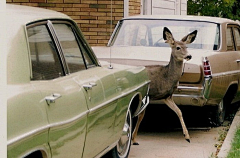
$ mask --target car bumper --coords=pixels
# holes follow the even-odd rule
[[[182,105],[197,106],[205,106],[209,98],[211,83],[211,78],[205,78],[204,83],[201,85],[196,86],[180,85],[177,88],[174,94],[173,93],[173,98],[174,102],[178,105]],[[165,103],[161,100],[151,100],[150,98],[150,104],[163,104]]]

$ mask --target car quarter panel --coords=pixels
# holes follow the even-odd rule
[[[240,56],[239,52],[234,51],[236,52],[220,52],[216,55],[210,56],[208,58],[211,64],[212,73],[211,86],[209,93],[210,95],[208,96],[209,100],[206,104],[215,105],[219,103],[226,93],[231,84],[238,84],[238,81],[240,73],[239,68],[236,61],[237,57]]]
[[[138,113],[142,105],[142,99],[147,95],[150,81],[147,76],[145,67],[138,67],[136,68],[129,69],[125,72],[121,72],[115,73],[115,76],[117,80],[117,85],[118,91],[120,91],[122,95],[122,99],[121,97],[118,102],[118,106],[116,110],[115,132],[116,131],[120,131],[120,130],[121,126],[116,126],[116,125],[120,124],[124,124],[123,120],[125,119],[121,118],[126,116],[122,115],[122,113],[123,113],[128,109],[122,108],[120,108],[126,104],[130,104],[126,107],[131,108],[132,115],[134,116],[134,114]],[[138,96],[139,102],[140,105],[131,105],[133,100],[131,99]],[[133,83],[138,83],[134,86]],[[121,134],[120,132],[118,133]]]
[[[139,74],[136,73],[134,74],[141,79],[135,81],[131,80],[135,76],[130,72],[134,69],[123,66],[121,67],[117,66],[112,68],[114,69],[110,69],[105,66],[101,68],[97,68],[97,73],[91,73],[91,70],[89,68],[89,74],[92,74],[92,78],[96,77],[95,81],[89,80],[88,82],[83,79],[80,81],[85,84],[94,82],[98,85],[93,87],[91,89],[86,91],[86,96],[88,104],[89,110],[88,125],[87,132],[87,136],[85,144],[84,155],[83,157],[94,157],[96,156],[94,151],[101,152],[109,146],[109,144],[115,144],[121,135],[126,116],[126,113],[134,93],[138,90],[136,87],[145,83],[147,87],[146,80],[146,73],[144,76],[138,75],[143,73],[144,69],[142,68],[139,70]],[[147,88],[144,89],[145,90],[141,90],[141,94],[146,96]],[[98,90],[99,85],[103,88]],[[104,91],[100,94],[101,90]],[[125,70],[122,71],[123,67]],[[98,136],[101,135],[101,137]]]

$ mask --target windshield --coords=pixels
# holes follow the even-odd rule
[[[214,23],[204,22],[199,21],[165,20],[145,20],[147,19],[142,20],[136,19],[138,20],[125,20],[120,22],[116,31],[111,41],[110,40],[110,45],[117,46],[138,46],[161,47],[170,47],[165,42],[163,38],[163,28],[168,26],[173,35],[175,40],[180,40],[189,33],[195,30],[199,30],[197,36],[194,42],[187,47],[198,49],[202,49],[217,50],[220,44],[219,37],[219,25]]]

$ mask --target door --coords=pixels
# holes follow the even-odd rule
[[[233,25],[232,27],[232,31],[234,36],[235,52],[235,59],[236,69],[236,73],[238,81],[239,83],[240,79],[240,27],[237,25]],[[235,99],[235,101],[239,101],[240,99],[240,85],[238,82],[239,87],[238,85],[238,89]]]
[[[35,89],[41,92],[42,98],[39,102],[46,105],[45,106],[48,117],[49,138],[49,146],[51,147],[52,157],[81,157],[84,146],[87,123],[87,118],[88,110],[86,100],[84,93],[84,89],[80,87],[80,85],[75,82],[74,77],[80,74],[76,73],[70,75],[66,75],[66,71],[62,62],[63,61],[58,49],[49,30],[49,22],[42,22],[35,24],[29,25],[27,29],[29,42],[31,63],[32,67],[32,75],[31,82]]]
[[[53,21],[52,24],[55,33],[60,45],[64,60],[66,64],[67,71],[66,72],[69,77],[78,85],[78,88],[81,93],[80,95],[84,94],[86,100],[86,104],[88,109],[86,135],[85,140],[83,157],[94,157],[108,146],[113,142],[114,126],[116,106],[117,100],[112,100],[112,96],[116,96],[116,86],[114,77],[111,70],[105,69],[96,65],[93,55],[82,36],[75,26],[68,22],[63,23],[62,21]]]

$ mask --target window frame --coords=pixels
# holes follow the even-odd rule
[[[100,65],[95,55],[87,42],[84,37],[81,31],[76,24],[76,23],[69,19],[45,19],[47,20],[42,20],[36,21],[29,23],[25,26],[26,35],[27,43],[28,43],[29,59],[30,65],[29,63],[30,69],[30,77],[31,81],[40,81],[38,80],[32,80],[33,76],[32,64],[31,59],[31,53],[28,39],[27,30],[29,28],[41,25],[45,25],[49,33],[49,35],[51,38],[56,49],[57,55],[59,58],[61,66],[63,71],[63,75],[62,77],[69,75],[70,73],[67,63],[65,59],[62,47],[60,42],[58,38],[53,25],[54,23],[61,24],[65,24],[70,26],[72,30],[77,42],[82,56],[84,61],[85,68],[86,70],[90,68],[100,66]],[[88,53],[89,59],[90,57],[94,65],[90,66],[87,66],[85,59],[85,55],[84,57],[82,50],[82,46],[86,52],[91,52],[89,53]],[[39,80],[42,81],[44,80]]]
[[[240,27],[237,25],[231,25],[232,29],[233,38],[235,47],[235,51],[240,51],[240,50],[237,49],[238,46],[237,43],[236,35],[234,29],[237,29],[239,32],[240,35]]]
[[[228,24],[226,30],[229,28],[231,29],[232,38],[234,46],[234,50],[226,50],[229,51],[240,51],[238,50],[237,49],[237,45],[236,36],[234,30],[234,28],[238,29],[240,32],[240,27],[238,25],[234,24]]]

